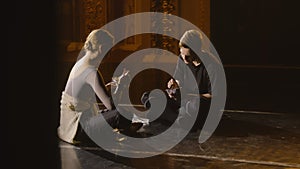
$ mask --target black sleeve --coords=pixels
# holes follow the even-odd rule
[[[184,77],[184,66],[186,66],[182,58],[179,56],[175,69],[173,76],[174,79],[179,81],[179,85],[182,86],[183,86],[184,80],[183,81]]]

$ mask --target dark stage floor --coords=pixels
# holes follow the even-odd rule
[[[199,169],[293,169],[300,168],[300,116],[295,114],[247,111],[228,111],[224,112],[223,117],[218,127],[211,137],[204,144],[199,144],[197,141],[199,133],[191,133],[181,142],[170,150],[160,155],[146,158],[127,158],[109,154],[99,147],[95,146],[75,146],[62,142],[59,143],[61,154],[62,169],[93,169],[118,168],[127,169],[131,168],[152,169],[192,169],[196,168]],[[146,132],[155,132],[163,124],[154,124]],[[140,154],[146,152],[136,152]]]
[[[190,134],[175,147],[163,154],[154,157],[135,159],[137,158],[126,158],[110,154],[98,147],[78,147],[62,142],[60,144],[62,169],[97,169],[114,168],[161,169],[269,169],[293,169],[300,168],[300,141],[299,86],[300,82],[298,77],[300,72],[300,68],[270,67],[257,66],[251,67],[225,65],[226,77],[228,82],[227,87],[228,96],[226,102],[226,110],[220,123],[217,129],[209,140],[202,144],[197,143],[199,132]],[[165,127],[160,124],[153,124],[148,132],[156,132],[157,128]],[[137,152],[140,153],[148,153],[146,152]]]

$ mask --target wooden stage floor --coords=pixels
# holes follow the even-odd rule
[[[59,144],[61,155],[61,165],[63,169],[95,169],[116,168],[125,169],[129,168],[146,169],[206,169],[293,169],[300,168],[300,117],[296,114],[277,113],[267,112],[245,111],[228,110],[224,112],[223,117],[218,127],[211,137],[205,142],[200,145],[197,141],[200,132],[190,134],[177,145],[168,151],[160,155],[144,158],[126,158],[108,153],[98,146],[74,146],[61,141]],[[154,124],[145,131],[150,133],[160,127],[161,124]],[[146,152],[136,152],[140,154]]]

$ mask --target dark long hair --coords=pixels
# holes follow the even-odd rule
[[[179,47],[181,47],[188,48],[190,52],[190,55],[189,56],[185,56],[186,61],[190,63],[193,63],[191,62],[195,61],[199,63],[201,62],[200,58],[198,56],[190,47],[183,43],[179,43]]]

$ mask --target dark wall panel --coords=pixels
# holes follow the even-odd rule
[[[300,65],[297,45],[299,34],[299,13],[297,8],[299,5],[299,1],[293,0],[230,0],[226,1],[220,0],[211,0],[211,35],[212,41],[223,60],[224,64],[244,64],[267,65],[275,65],[298,66]]]

